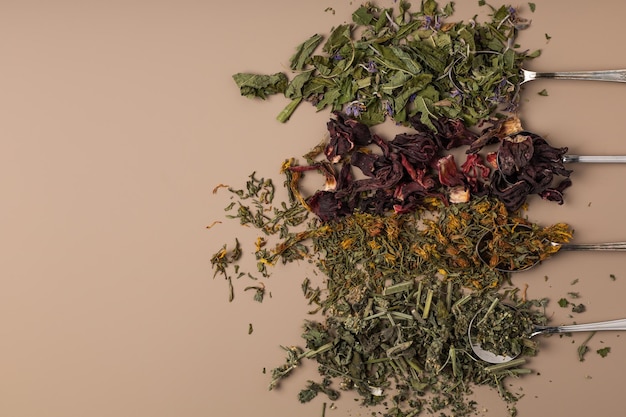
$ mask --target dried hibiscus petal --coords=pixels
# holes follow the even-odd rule
[[[497,180],[511,184],[525,183],[526,195],[537,194],[547,200],[563,203],[563,190],[572,184],[569,178],[572,171],[565,168],[563,157],[567,151],[566,147],[558,148],[550,146],[545,139],[538,135],[530,132],[520,132],[503,140],[499,149],[497,158],[499,175]],[[505,188],[495,181],[492,185],[492,190],[496,196],[500,197]],[[564,177],[555,188],[552,184],[557,180],[558,176]],[[508,207],[517,205],[509,203]]]
[[[573,184],[569,178],[562,181],[554,188],[548,188],[543,191],[539,193],[540,197],[549,201],[557,202],[559,204],[564,204],[563,191]]]
[[[506,180],[501,172],[496,170],[491,174],[491,191],[493,195],[501,201],[509,211],[513,212],[519,210],[525,202],[530,192],[530,186],[524,181],[518,181],[514,183],[511,183]]]
[[[392,188],[402,179],[404,172],[400,158],[398,154],[392,153],[389,158],[380,157],[378,164],[373,171],[374,177],[354,181],[345,191],[341,193],[341,197],[353,194],[365,191],[370,191],[382,188]]]
[[[436,186],[435,179],[429,176],[426,168],[417,168],[411,164],[411,162],[403,155],[405,154],[400,154],[401,159],[401,163],[410,178],[414,182],[416,182],[426,189],[430,189]]]
[[[342,113],[336,112],[336,119],[332,119],[327,123],[327,127],[330,137],[329,142],[325,148],[324,153],[329,161],[335,163],[340,161],[348,155],[355,147],[368,145],[372,140],[372,136],[368,126],[356,120],[347,118]]]
[[[491,170],[483,161],[482,157],[478,154],[468,154],[465,162],[461,165],[461,169],[466,181],[469,186],[472,193],[483,193],[485,181],[490,177]]]
[[[384,157],[376,154],[361,152],[356,152],[351,155],[350,164],[355,167],[360,169],[365,176],[370,177],[374,177],[378,166],[383,164]]]
[[[439,153],[439,148],[432,138],[422,133],[415,134],[402,134],[396,135],[394,139],[388,143],[397,152],[401,153],[412,164],[422,167],[428,166]]]
[[[437,130],[434,132],[420,120],[422,114],[418,113],[410,118],[409,122],[417,131],[424,132],[432,132],[433,138],[441,149],[449,150],[464,145],[471,145],[479,136],[467,128],[461,119],[452,119],[443,117],[431,121]]]
[[[517,135],[506,137],[502,142],[498,151],[498,158],[497,162],[500,170],[504,175],[508,176],[512,175],[521,170],[527,165],[533,156],[534,150],[532,136],[521,134],[517,134]]]
[[[338,199],[336,193],[328,191],[318,191],[306,201],[311,211],[323,221],[327,221],[334,220],[348,214],[342,201]]]
[[[461,172],[459,172],[453,155],[447,155],[439,159],[436,164],[440,183],[445,186],[449,186],[451,187],[464,184],[463,179],[464,178]]]
[[[542,164],[550,167],[551,170],[556,174],[568,177],[572,171],[565,168],[563,161],[563,157],[567,153],[568,149],[567,147],[556,148],[551,146],[544,138],[533,134],[533,143],[534,149],[533,162],[537,164]]]
[[[481,127],[485,124],[489,126],[483,128],[479,136],[469,147],[466,153],[475,153],[479,151],[484,147],[490,144],[501,142],[506,137],[522,131],[521,122],[519,118],[514,116],[507,118],[495,118],[482,120],[479,126]]]

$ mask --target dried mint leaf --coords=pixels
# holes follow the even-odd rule
[[[259,98],[264,99],[271,95],[282,93],[286,92],[289,81],[287,77],[284,73],[276,73],[272,75],[267,75],[243,73],[239,73],[232,75],[235,82],[240,89],[242,95],[251,98]]]
[[[517,9],[507,6],[492,9],[491,19],[485,23],[473,22],[447,22],[455,9],[450,2],[442,8],[433,0],[422,2],[421,9],[412,13],[407,2],[400,2],[396,8],[380,8],[368,3],[357,8],[352,15],[352,22],[337,26],[325,37],[317,33],[297,46],[290,60],[290,67],[295,74],[290,81],[285,74],[278,80],[259,78],[255,75],[238,74],[236,80],[244,96],[265,98],[269,94],[283,93],[293,100],[279,113],[278,120],[286,122],[302,101],[308,101],[319,110],[329,108],[333,111],[345,111],[369,125],[382,123],[388,116],[398,123],[407,125],[411,117],[419,113],[424,124],[431,128],[435,128],[428,118],[459,117],[470,125],[475,125],[480,119],[488,117],[499,108],[514,109],[519,101],[520,68],[523,61],[539,56],[540,51],[530,52],[516,49],[515,39],[519,31],[528,26],[528,21],[520,17]]]

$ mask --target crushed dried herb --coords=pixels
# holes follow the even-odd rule
[[[466,415],[474,409],[470,393],[472,384],[494,386],[506,401],[513,405],[517,397],[507,391],[503,383],[504,378],[531,372],[517,361],[506,367],[496,367],[478,361],[471,356],[467,335],[469,322],[475,313],[487,307],[493,299],[511,299],[524,313],[530,313],[530,306],[545,306],[545,300],[528,301],[517,296],[517,290],[503,287],[510,281],[509,273],[496,270],[481,262],[475,251],[476,243],[485,230],[500,230],[498,226],[509,224],[529,224],[537,231],[543,230],[517,213],[510,213],[502,202],[488,196],[476,197],[464,203],[450,204],[439,198],[427,197],[418,209],[405,213],[381,214],[358,212],[329,221],[315,218],[305,223],[306,213],[295,210],[296,205],[304,208],[296,190],[279,213],[295,212],[299,221],[292,222],[290,216],[281,216],[277,221],[245,222],[263,231],[280,235],[280,241],[272,245],[262,237],[256,242],[255,257],[263,253],[264,267],[295,260],[290,253],[298,248],[299,259],[309,259],[325,277],[323,288],[314,288],[309,278],[303,279],[302,290],[306,298],[318,307],[311,313],[322,312],[323,321],[306,321],[303,336],[306,348],[284,346],[287,356],[284,364],[273,370],[270,388],[274,388],[305,359],[317,360],[323,382],[311,382],[300,394],[300,401],[308,401],[321,392],[333,399],[342,389],[354,389],[362,396],[364,404],[379,404],[389,392],[393,397],[394,412],[418,413],[422,410],[450,410],[456,415]],[[251,202],[259,212],[268,213],[274,199],[258,197],[268,183],[251,175],[246,192],[230,188],[234,196]],[[524,349],[523,356],[536,354],[531,343],[516,343],[512,338],[506,349]],[[482,336],[481,342],[488,346],[501,338],[496,326],[489,322],[492,331]],[[264,294],[266,286],[256,282],[244,290],[254,290],[256,299]],[[293,171],[284,168],[286,188],[293,182]],[[331,380],[339,380],[340,390],[330,388]],[[541,319],[542,313],[537,311],[532,320]],[[216,262],[214,268],[223,268],[223,263]],[[222,250],[216,259],[226,258]]]
[[[490,267],[508,271],[522,271],[530,268],[558,252],[562,243],[566,243],[572,238],[573,232],[567,223],[558,223],[548,227],[542,227],[525,223],[512,224],[508,223],[496,226],[496,230],[488,230],[477,249],[482,259],[487,260]]]
[[[600,355],[600,356],[604,358],[605,357],[610,353],[611,349],[610,347],[603,347],[605,348],[601,348],[597,350],[596,349],[596,353]]]
[[[299,44],[290,60],[291,79],[285,74],[235,74],[233,78],[244,96],[263,99],[278,93],[291,100],[277,118],[284,123],[302,102],[310,102],[319,110],[329,108],[335,116],[327,123],[328,139],[304,155],[305,165],[288,158],[281,168],[290,202],[274,205],[274,183],[252,174],[241,191],[221,184],[238,199],[226,207],[227,216],[262,231],[253,251],[259,272],[266,278],[272,265],[307,259],[324,275],[321,287],[304,277],[301,290],[320,320],[305,320],[301,341],[305,347],[281,346],[286,353],[285,362],[272,370],[269,388],[274,389],[305,360],[317,361],[321,381],[308,381],[297,397],[301,402],[310,401],[321,393],[334,402],[344,390],[356,390],[365,405],[387,404],[386,417],[412,417],[424,412],[466,416],[477,411],[470,392],[475,384],[496,388],[514,416],[517,397],[506,388],[505,379],[532,372],[523,366],[527,357],[536,354],[536,344],[522,336],[529,325],[545,323],[545,299],[529,300],[511,285],[511,273],[494,267],[504,265],[522,269],[555,253],[572,234],[566,223],[543,228],[523,217],[524,204],[530,194],[563,204],[563,192],[571,183],[561,157],[568,149],[551,147],[541,136],[522,131],[519,119],[495,114],[496,109],[514,110],[519,103],[520,64],[540,54],[520,51],[515,38],[528,24],[512,6],[491,7],[490,22],[452,22],[453,2],[441,8],[434,0],[424,0],[418,12],[410,12],[408,2],[399,1],[396,9],[364,4],[353,13],[352,22],[336,26],[327,37],[317,34]],[[256,281],[243,290],[253,292],[255,301],[263,301],[266,285],[237,269],[242,250],[237,240],[235,249],[229,252],[226,245],[211,258],[212,267],[229,281],[230,301],[234,295],[230,270]],[[479,313],[478,340],[482,346],[501,354],[522,356],[505,364],[489,365],[473,358],[467,335],[470,320]],[[414,129],[387,141],[369,129],[388,118]],[[300,188],[301,178],[310,171],[324,175],[324,188],[306,197]],[[492,234],[488,249],[491,265],[483,263],[475,246],[487,230]],[[465,160],[459,167],[449,151],[467,146]],[[564,306],[584,311],[584,306],[563,299]],[[586,340],[578,349],[581,360],[589,349]],[[479,153],[497,143],[498,152]],[[504,304],[514,304],[516,313],[510,314]],[[530,227],[529,234],[519,230],[521,225]],[[597,350],[604,357],[611,349]]]
[[[597,332],[591,332],[583,341],[578,347],[577,349],[579,361],[584,361],[585,359],[586,354],[590,351],[588,344],[591,339],[596,333]]]
[[[509,364],[493,366],[472,358],[467,339],[468,324],[474,315],[490,304],[489,296],[497,296],[505,300],[512,300],[519,306],[522,316],[531,311],[533,319],[542,322],[546,319],[540,309],[531,310],[532,306],[540,307],[546,304],[544,300],[520,301],[515,290],[498,293],[466,293],[457,285],[437,279],[410,280],[401,290],[385,294],[384,289],[390,287],[377,287],[364,283],[358,286],[359,301],[364,307],[328,315],[323,322],[306,321],[302,336],[306,343],[306,350],[299,348],[297,355],[288,357],[286,364],[274,370],[271,388],[276,387],[285,374],[284,369],[292,369],[304,358],[317,361],[319,373],[327,382],[329,378],[339,382],[340,389],[357,391],[365,405],[381,404],[387,397],[387,392],[396,393],[393,397],[394,406],[387,415],[415,415],[424,409],[434,412],[450,411],[457,417],[477,412],[470,395],[473,384],[495,387],[510,406],[518,399],[503,383],[505,378],[531,372],[523,367],[524,359]],[[530,344],[523,354],[532,356],[534,352]],[[485,340],[499,336],[494,332],[484,336]]]
[[[531,303],[523,303],[513,306],[501,302],[500,298],[494,298],[489,307],[478,312],[475,321],[476,325],[472,327],[476,332],[471,336],[475,342],[480,344],[481,348],[498,355],[514,357],[521,355],[532,356],[536,355],[537,343],[529,337],[535,325],[542,325],[548,322],[543,311],[530,309]]]

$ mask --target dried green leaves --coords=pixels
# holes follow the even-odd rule
[[[340,25],[333,29],[326,38],[317,33],[299,45],[289,62],[294,76],[286,83],[287,76],[279,73],[269,76],[239,73],[233,76],[243,96],[264,98],[271,94],[282,94],[291,101],[277,117],[282,122],[286,122],[300,103],[305,100],[315,106],[317,110],[343,111],[370,125],[381,123],[388,117],[399,123],[405,124],[411,116],[420,113],[424,123],[435,129],[429,119],[443,116],[463,119],[469,126],[490,115],[500,106],[513,108],[517,105],[521,63],[539,54],[518,51],[515,42],[518,31],[528,26],[527,21],[518,16],[517,10],[508,6],[492,9],[491,20],[487,22],[447,22],[454,10],[452,2],[441,8],[434,0],[426,0],[418,12],[410,12],[408,3],[400,2],[397,9],[376,7],[368,3],[358,8],[352,15],[353,23]]]
[[[301,401],[309,400],[320,392],[326,393],[333,401],[338,392],[331,388],[331,382],[340,380],[339,389],[356,391],[366,405],[379,404],[387,400],[387,392],[393,392],[393,412],[384,415],[395,416],[418,415],[424,409],[434,412],[448,411],[459,417],[476,413],[475,404],[470,398],[472,384],[487,385],[497,388],[505,400],[513,404],[517,398],[502,384],[506,377],[531,372],[523,367],[524,358],[506,365],[491,366],[474,358],[468,346],[467,330],[473,315],[490,307],[492,293],[465,293],[459,285],[437,279],[408,280],[399,285],[388,286],[364,285],[360,296],[362,307],[346,312],[327,315],[323,322],[309,321],[305,323],[302,336],[306,343],[306,350],[293,348],[285,363],[273,371],[273,386],[304,358],[316,360],[322,383],[310,383],[299,395]],[[514,289],[497,295],[497,299],[515,304],[522,318],[541,323],[546,320],[541,308],[546,300],[522,300]],[[485,344],[499,344],[497,331],[489,328],[481,336]],[[534,350],[529,346],[524,346],[523,355],[534,355]],[[499,311],[492,311],[492,318],[500,318]]]
[[[287,76],[283,73],[278,73],[271,75],[245,74],[240,73],[232,76],[239,87],[242,95],[251,98],[256,97],[264,99],[271,95],[285,92],[287,88],[288,82]]]

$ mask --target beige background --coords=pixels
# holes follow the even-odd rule
[[[241,289],[246,282],[236,282],[236,300],[228,303],[226,282],[212,278],[209,257],[223,245],[240,236],[248,255],[244,264],[253,269],[249,244],[257,235],[223,219],[227,193],[210,193],[219,182],[241,187],[251,172],[280,181],[277,170],[284,158],[303,154],[322,137],[328,116],[304,105],[285,126],[273,119],[286,102],[279,97],[262,103],[240,97],[230,75],[242,71],[267,73],[284,70],[295,45],[348,19],[359,3],[346,1],[169,1],[1,1],[0,9],[0,417],[189,416],[321,416],[323,398],[301,406],[294,396],[316,369],[307,365],[277,391],[267,392],[268,376],[261,371],[279,365],[284,357],[279,345],[299,343],[300,326],[309,308],[301,297],[300,282],[310,272],[305,264],[278,268],[265,283],[273,295],[260,305]],[[575,347],[584,337],[542,339],[542,352],[530,365],[540,373],[512,382],[527,395],[519,404],[520,415],[597,415],[621,409],[626,361],[626,336],[598,333],[590,343],[593,350],[610,345],[611,353],[603,359],[593,352],[584,363],[577,360]],[[545,51],[531,66],[539,71],[626,68],[622,31],[626,3],[615,1],[536,0],[536,12],[531,14],[525,1],[520,4],[533,26],[519,39],[522,46]],[[526,127],[579,154],[626,154],[623,108],[626,85],[542,80],[526,88],[522,115]],[[626,256],[619,254],[562,254],[536,269],[514,277],[517,284],[529,283],[529,296],[559,298],[578,290],[589,311],[575,319],[585,321],[626,317]],[[578,242],[626,240],[623,219],[625,166],[577,166],[564,207],[532,199],[530,217],[545,224],[563,220],[574,225]],[[326,416],[367,416],[371,414],[346,396]],[[502,415],[504,408],[493,392],[480,390],[476,398],[487,415]],[[456,17],[466,19],[478,12],[477,1],[458,1]],[[571,322],[567,312],[553,303],[550,310],[555,322]],[[205,226],[217,220],[225,221],[209,230]],[[546,87],[549,97],[536,95]]]

